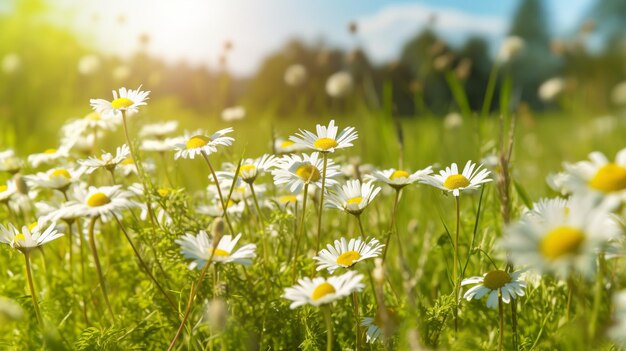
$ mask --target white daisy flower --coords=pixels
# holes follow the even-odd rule
[[[273,155],[264,154],[264,155],[258,158],[254,159],[247,159],[243,161],[240,167],[239,171],[241,179],[247,183],[253,183],[256,179],[258,175],[267,172],[269,169],[274,167],[280,160]]]
[[[8,202],[11,197],[17,192],[17,187],[14,181],[12,180],[7,180],[5,185],[0,185],[0,203],[4,203]]]
[[[102,118],[101,114],[95,111],[91,112],[78,121],[81,125],[82,123],[83,131],[103,130],[107,130],[111,131],[114,130],[118,127],[121,122],[121,118]]]
[[[525,296],[525,291],[526,283],[520,279],[520,271],[509,273],[502,270],[493,270],[481,276],[476,276],[464,279],[461,283],[461,286],[472,284],[479,284],[466,291],[463,297],[469,301],[473,299],[480,300],[483,296],[488,295],[487,304],[487,308],[498,308],[498,295],[502,294],[502,301],[507,304],[518,296]]]
[[[377,170],[373,172],[372,176],[367,176],[366,179],[373,180],[377,180],[387,184],[392,187],[396,189],[400,189],[410,184],[426,179],[426,177],[432,173],[432,165],[425,168],[412,173],[408,171],[404,170],[397,170],[393,168],[381,171]]]
[[[532,209],[525,209],[522,215],[524,218],[528,216],[538,216],[540,217],[546,214],[561,211],[568,214],[570,210],[568,206],[568,199],[560,198],[557,197],[548,199],[546,198],[541,199],[537,202],[533,203]]]
[[[58,160],[68,157],[68,151],[65,147],[61,147],[58,149],[48,149],[41,153],[32,154],[28,156],[27,161],[35,168],[42,164],[49,164]]]
[[[34,175],[28,175],[23,178],[36,187],[39,187],[64,191],[74,182],[78,180],[82,174],[81,170],[69,168],[54,168],[44,172],[39,172]]]
[[[373,343],[383,335],[383,330],[379,325],[380,321],[376,320],[379,318],[366,317],[362,319],[361,326],[365,327],[367,328],[366,333],[366,343]]]
[[[111,118],[120,116],[122,111],[126,111],[128,117],[138,111],[138,107],[146,104],[150,91],[141,91],[141,86],[136,90],[131,90],[124,87],[119,89],[119,94],[114,89],[112,92],[113,96],[113,100],[109,101],[102,99],[90,99],[90,103],[93,109],[105,118]]]
[[[7,149],[7,150],[0,152],[0,171],[4,171],[9,173],[14,174],[20,171],[23,166],[23,162],[20,158],[16,156],[13,149]]]
[[[477,165],[468,160],[461,174],[459,174],[456,163],[452,163],[452,165],[444,170],[441,170],[438,175],[431,175],[422,180],[421,183],[427,184],[441,189],[445,191],[452,192],[453,195],[458,197],[461,191],[464,191],[476,189],[483,183],[491,182],[493,179],[487,178],[491,172],[486,169],[480,170],[481,166],[475,167]]]
[[[349,271],[340,276],[332,276],[328,278],[316,277],[312,279],[308,278],[299,279],[298,284],[285,289],[285,293],[283,297],[292,301],[290,308],[294,309],[300,306],[307,304],[314,306],[318,306],[329,303],[347,296],[356,291],[360,291],[365,287],[361,281],[364,275],[358,274],[354,271]]]
[[[178,239],[174,242],[181,246],[181,251],[185,258],[193,260],[189,265],[189,269],[197,268],[201,270],[212,256],[212,262],[219,263],[237,263],[248,266],[252,263],[252,259],[256,257],[256,244],[247,244],[234,251],[235,246],[241,237],[241,232],[233,240],[232,235],[224,235],[220,240],[216,248],[213,250],[213,243],[206,232],[202,230],[195,236],[189,233]]]
[[[303,151],[307,149],[306,147],[300,144],[296,144],[294,141],[282,138],[279,138],[274,141],[274,149],[276,153],[281,154],[286,154]]]
[[[566,208],[558,206],[546,206],[543,213],[527,216],[515,224],[508,227],[500,245],[510,253],[512,261],[518,266],[526,266],[541,272],[550,272],[561,278],[568,278],[573,271],[578,272],[587,277],[592,276],[595,269],[596,260],[598,253],[606,248],[611,240],[615,240],[621,233],[620,227],[605,208],[594,206],[595,202],[587,197],[575,196],[570,199]]]
[[[384,245],[374,238],[367,242],[361,238],[347,240],[343,237],[339,240],[335,240],[334,245],[328,244],[326,249],[322,249],[317,256],[312,258],[317,261],[317,271],[327,269],[332,274],[337,268],[347,268],[351,267],[357,263],[367,259],[378,257],[381,253]]]
[[[184,139],[179,139],[182,141],[173,146],[178,150],[175,155],[175,159],[182,158],[194,159],[195,156],[203,153],[207,155],[217,152],[217,146],[231,146],[235,138],[224,136],[227,134],[233,132],[233,128],[226,128],[216,132],[210,136],[206,136],[203,131],[199,130],[192,134],[187,132],[185,134]]]
[[[51,223],[46,229],[40,226],[35,222],[28,226],[23,226],[21,230],[17,229],[11,224],[9,224],[8,228],[0,224],[0,242],[10,245],[13,248],[23,251],[29,251],[34,248],[41,246],[64,235],[56,230],[56,223]]]
[[[121,189],[121,185],[110,186],[96,187],[90,186],[86,194],[77,192],[77,197],[80,201],[70,201],[67,207],[63,209],[65,216],[76,216],[101,217],[103,221],[107,221],[111,215],[120,216],[123,209],[138,207],[138,204],[129,199],[135,195],[129,191]]]
[[[344,71],[340,71],[331,75],[327,80],[325,85],[325,89],[328,95],[334,98],[342,98],[346,96],[353,90],[354,84],[354,80],[352,76],[349,72]]]
[[[149,124],[143,125],[138,135],[142,138],[150,138],[163,139],[169,134],[175,132],[179,125],[178,121],[175,120],[165,121],[165,122]]]
[[[172,151],[173,146],[177,144],[184,144],[186,140],[182,137],[174,137],[176,138],[154,139],[147,139],[143,140],[141,146],[140,144],[140,149],[144,151],[148,151],[162,153]]]
[[[599,152],[592,152],[589,156],[589,161],[583,161],[572,164],[565,164],[566,174],[563,186],[570,193],[577,193],[590,192],[603,199],[604,205],[613,208],[626,201],[626,148],[619,151],[616,156],[614,162],[609,161],[605,155]]]
[[[614,312],[613,317],[613,322],[607,333],[610,338],[616,342],[622,345],[626,344],[626,291],[623,290],[615,293],[614,292],[613,299]]]
[[[323,169],[323,160],[318,152],[315,152],[310,155],[285,155],[276,165],[277,169],[272,171],[274,178],[274,184],[279,185],[286,184],[287,189],[293,193],[300,193],[305,184],[315,187],[321,188],[322,175]],[[332,187],[338,183],[333,178],[340,174],[339,166],[334,164],[332,160],[328,158],[326,172],[326,187]]]
[[[345,184],[340,187],[338,187],[336,191],[331,191],[326,204],[326,208],[333,208],[342,210],[353,215],[360,215],[363,211],[378,194],[382,188],[373,185],[371,181],[363,184],[358,180],[348,180]]]
[[[347,148],[353,146],[352,142],[358,138],[358,134],[354,127],[346,127],[341,133],[337,134],[338,128],[334,125],[335,121],[331,120],[328,126],[316,125],[317,134],[304,130],[300,129],[300,133],[296,133],[296,135],[288,138],[296,144],[321,152],[333,152],[337,149]]]
[[[116,167],[127,159],[128,159],[131,154],[128,145],[125,144],[120,147],[117,147],[116,151],[115,156],[110,153],[104,153],[99,157],[90,157],[85,160],[76,161],[84,167],[87,174],[91,174],[96,170],[102,168],[108,171],[113,171]]]
[[[221,117],[223,121],[229,122],[237,120],[240,120],[244,118],[246,114],[246,111],[244,107],[240,106],[233,106],[235,107],[230,107],[223,110],[221,114]]]

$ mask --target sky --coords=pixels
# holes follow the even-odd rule
[[[453,44],[460,45],[469,35],[478,34],[488,38],[495,48],[508,32],[509,21],[521,0],[424,0],[420,1],[344,0],[181,0],[177,1],[163,0],[57,0],[54,4],[59,21],[75,29],[83,41],[99,51],[124,56],[128,56],[137,50],[137,39],[142,32],[150,35],[149,52],[172,62],[184,60],[191,63],[216,66],[224,42],[229,39],[234,45],[229,58],[229,68],[238,75],[253,74],[265,56],[281,47],[288,39],[296,37],[312,42],[322,40],[330,46],[350,48],[356,43],[346,30],[348,22],[355,21],[359,27],[357,40],[374,62],[382,63],[397,57],[404,43],[427,24],[432,15],[436,14],[435,30]],[[553,34],[557,36],[566,36],[573,31],[594,0],[545,0]],[[123,24],[118,20],[124,18]]]

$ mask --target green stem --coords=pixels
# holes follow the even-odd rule
[[[455,302],[454,315],[454,320],[455,334],[458,330],[458,307],[460,288],[460,277],[458,272],[459,264],[459,256],[458,252],[459,246],[460,219],[460,196],[455,196],[456,208],[456,230],[454,244],[454,265],[453,269],[454,289]]]
[[[136,247],[132,241],[124,225],[116,215],[113,215],[131,247],[135,255],[139,261],[140,265],[149,277],[153,282],[157,288],[166,298],[168,302],[173,309],[177,309],[177,306],[173,299],[170,297],[151,272],[150,268],[143,259],[140,254]]]
[[[300,242],[301,238],[305,235],[304,229],[304,225],[306,213],[306,209],[308,194],[308,188],[309,184],[307,182],[304,186],[303,204],[302,209],[301,219],[299,229],[299,233],[297,234],[294,252],[293,259],[293,268],[292,279],[295,284],[296,279],[297,267],[297,262],[299,250]]]
[[[504,311],[503,306],[502,293],[500,289],[498,292],[498,296],[499,318],[499,336],[498,347],[498,351],[502,351],[503,350],[504,328]]]
[[[258,215],[261,222],[261,231],[263,247],[263,256],[264,262],[267,262],[267,252],[268,254],[267,244],[266,227],[265,220],[258,201],[253,183],[254,182],[250,182],[249,185],[253,198],[256,210]]]
[[[382,258],[384,263],[385,259],[386,261],[386,256],[389,248],[390,240],[392,234],[395,228],[397,211],[401,189],[397,188],[396,189],[396,190],[393,207],[390,227],[388,232],[387,235],[385,246]]]
[[[365,234],[364,229],[362,224],[361,215],[359,214],[355,216],[358,222],[360,234],[363,239],[365,239]]]
[[[566,309],[566,318],[568,322],[571,320],[571,313],[570,315],[571,309],[571,305],[573,298],[575,287],[574,281],[572,277],[570,277],[567,282],[568,284],[568,295]]]
[[[352,297],[353,304],[354,310],[355,326],[356,348],[357,351],[362,350],[361,337],[360,329],[359,316],[360,316],[359,311],[359,307],[358,296],[357,292],[353,292]]]
[[[323,163],[322,178],[322,182],[320,190],[320,198],[318,218],[318,228],[316,244],[316,253],[319,252],[320,247],[320,243],[322,228],[322,217],[324,205],[325,186],[326,180],[326,174],[328,157],[328,153],[324,151],[323,156]]]
[[[599,312],[601,306],[603,294],[603,288],[605,272],[605,258],[604,253],[600,253],[598,257],[598,273],[596,278],[594,298],[593,307],[591,318],[589,326],[589,331],[590,339],[592,340],[596,337]]]
[[[105,279],[102,272],[100,261],[98,255],[95,239],[94,232],[95,224],[99,217],[97,216],[92,218],[89,224],[88,234],[89,238],[90,245],[96,268],[101,288],[104,298],[106,304],[111,317],[114,321],[114,315],[108,296]]]
[[[490,73],[488,83],[486,90],[484,99],[481,111],[481,117],[486,117],[490,110],[493,98],[497,78],[497,74],[500,66],[496,63],[493,67]]]
[[[84,251],[84,247],[86,246],[84,242],[84,235],[82,235],[82,229],[80,219],[76,217],[76,225],[79,232],[79,251],[80,259],[82,287],[86,287],[87,285],[85,271],[85,260],[86,262]],[[83,313],[86,325],[90,325],[89,324],[87,309],[87,301],[84,293],[80,295],[82,295]]]
[[[26,267],[27,279],[30,291],[33,304],[37,319],[41,326],[43,326],[43,319],[39,307],[37,298],[37,294],[35,288],[32,275],[30,260],[30,253],[27,249],[23,251],[25,259]]]
[[[234,230],[227,213],[227,205],[224,200],[219,182],[217,176],[213,167],[209,160],[208,156],[203,150],[201,153],[207,164],[211,173],[217,189],[218,190],[218,194],[223,211],[223,216],[229,228],[230,232],[234,235]]]
[[[181,334],[185,324],[189,316],[193,302],[207,272],[212,260],[214,250],[209,259],[206,263],[201,272],[197,282],[195,285],[193,285],[189,300],[185,310],[185,312],[180,325],[167,350],[170,351],[173,349],[177,341]]]
[[[333,336],[333,332],[331,314],[330,307],[327,305],[323,306],[321,306],[322,313],[323,313],[327,329],[327,345],[326,350],[328,351],[332,351]]]

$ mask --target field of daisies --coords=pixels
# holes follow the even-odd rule
[[[8,148],[1,151],[0,222],[0,349],[5,350],[527,350],[616,350],[626,339],[626,298],[623,254],[626,151],[619,142],[626,128],[619,118],[589,120],[578,116],[549,116],[531,123],[504,112],[499,118],[449,117],[445,119],[394,120],[381,114],[300,119],[269,127],[270,121],[195,121],[182,128],[178,120],[150,120],[148,112],[155,99],[145,86],[137,89],[118,88],[110,95],[84,102],[85,116],[58,125],[60,138],[49,148],[26,156]]]

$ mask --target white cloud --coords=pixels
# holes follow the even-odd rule
[[[401,4],[388,6],[372,15],[364,16],[358,19],[359,31],[369,55],[375,60],[379,62],[396,58],[403,44],[431,21],[435,15],[435,30],[449,40],[456,43],[461,42],[471,35],[481,35],[492,39],[501,37],[506,33],[507,20],[501,17],[476,15],[450,8],[440,8],[419,4]]]

